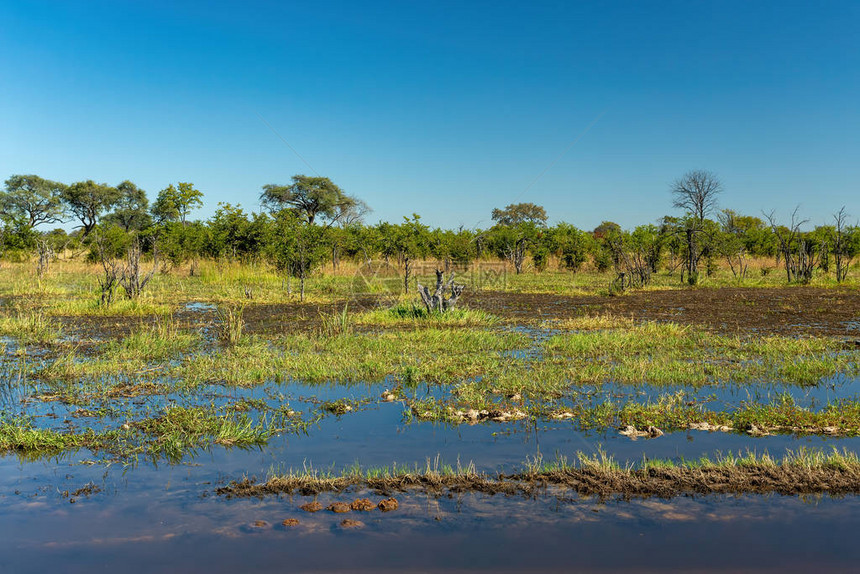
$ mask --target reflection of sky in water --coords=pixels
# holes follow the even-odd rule
[[[201,467],[142,468],[129,472],[111,471],[105,491],[72,504],[51,492],[10,495],[10,467],[18,466],[9,457],[0,462],[4,511],[0,529],[0,570],[12,572],[40,572],[50,569],[77,573],[121,567],[124,572],[173,571],[237,572],[330,570],[407,571],[493,570],[498,571],[621,569],[637,571],[675,567],[702,569],[774,568],[780,571],[803,571],[811,568],[850,569],[860,555],[852,534],[860,524],[860,498],[834,500],[827,497],[733,496],[607,501],[580,499],[552,491],[532,499],[515,496],[396,494],[401,506],[396,512],[304,513],[297,508],[310,498],[288,496],[233,500],[200,495],[213,489],[219,470],[233,466],[208,457]],[[50,475],[60,484],[79,484],[89,478],[100,482],[103,469],[61,464],[19,467],[19,481],[34,486]],[[375,501],[384,497],[371,491],[320,495],[322,504],[367,496]],[[363,529],[346,531],[338,526],[344,518],[363,522]],[[287,518],[297,518],[301,524],[288,529],[280,525]]]
[[[276,437],[267,448],[246,450],[215,448],[179,465],[141,466],[124,470],[121,466],[81,465],[90,455],[84,451],[41,462],[21,463],[12,455],[0,459],[0,571],[22,572],[61,567],[62,571],[85,572],[111,562],[130,572],[163,569],[221,571],[243,571],[250,568],[325,569],[353,568],[474,569],[660,568],[675,565],[690,567],[779,567],[798,570],[808,565],[843,567],[860,553],[847,534],[860,525],[860,499],[730,496],[618,501],[583,500],[553,489],[532,499],[515,496],[396,494],[402,507],[393,513],[308,514],[297,510],[306,497],[271,496],[263,499],[227,500],[212,493],[219,484],[247,475],[264,478],[271,469],[341,468],[358,462],[366,466],[424,462],[423,456],[439,455],[444,463],[475,462],[481,471],[517,469],[527,457],[565,455],[600,447],[624,461],[643,457],[690,458],[749,448],[778,454],[786,448],[838,445],[858,450],[860,439],[774,436],[755,439],[742,435],[702,432],[676,433],[653,440],[631,441],[614,433],[578,433],[567,423],[457,426],[401,423],[402,405],[388,402],[340,417],[328,417],[306,435]],[[71,504],[63,495],[92,481],[104,490]],[[383,497],[377,493],[321,494],[323,505],[367,495],[375,501]],[[338,525],[345,517],[365,523],[358,531],[345,531]],[[298,518],[301,525],[288,530],[279,525],[285,518]]]
[[[397,494],[402,507],[394,513],[306,514],[296,508],[308,498],[273,497],[230,501],[212,494],[217,485],[249,475],[264,479],[270,471],[311,468],[337,471],[357,463],[365,467],[405,464],[424,467],[426,456],[450,465],[474,463],[480,472],[517,471],[527,459],[566,457],[603,450],[624,462],[648,458],[693,459],[722,452],[766,451],[774,455],[802,447],[860,449],[860,438],[779,435],[757,438],[732,433],[675,432],[653,440],[629,440],[614,431],[578,432],[569,420],[449,426],[443,424],[405,423],[403,403],[375,403],[382,391],[397,383],[307,386],[297,382],[234,389],[216,385],[160,396],[110,400],[113,415],[100,419],[72,416],[79,407],[26,399],[44,389],[22,379],[11,356],[3,364],[0,398],[5,414],[29,413],[37,425],[67,429],[67,418],[78,430],[89,426],[114,428],[130,412],[136,418],[157,414],[167,403],[223,406],[244,399],[263,402],[275,409],[285,403],[308,416],[323,400],[374,400],[341,417],[328,415],[305,434],[275,436],[265,448],[200,451],[180,465],[80,464],[93,456],[86,450],[32,463],[21,462],[12,454],[0,459],[0,572],[90,571],[121,568],[127,572],[170,570],[189,571],[400,570],[643,570],[682,567],[694,569],[773,569],[802,572],[811,568],[848,569],[860,558],[860,549],[849,537],[860,524],[860,498],[731,496],[599,502],[574,498],[554,490],[530,499],[469,493],[436,498],[425,494]],[[607,400],[649,402],[679,391],[715,410],[736,410],[746,401],[770,402],[787,391],[801,407],[820,408],[829,401],[860,396],[860,380],[842,377],[811,387],[765,384],[690,387],[611,384],[579,387],[566,400],[598,404]],[[539,358],[540,343],[550,332],[529,331],[536,344],[510,355],[520,360]],[[418,397],[447,398],[448,389],[420,384],[406,393]],[[91,481],[103,490],[70,503],[64,491],[72,492]],[[380,499],[376,493],[321,494],[323,504],[364,495]],[[364,528],[346,532],[337,525],[345,518],[364,522]],[[289,530],[279,525],[286,518],[298,518],[302,524]]]

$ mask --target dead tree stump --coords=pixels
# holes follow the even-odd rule
[[[459,284],[454,284],[454,272],[450,272],[447,284],[444,280],[444,273],[438,269],[435,271],[437,279],[434,293],[431,295],[428,287],[417,284],[419,294],[429,313],[435,311],[444,312],[455,307],[459,297],[465,288],[465,285]],[[450,290],[450,295],[446,300],[445,295],[445,290]]]

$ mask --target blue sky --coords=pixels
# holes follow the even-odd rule
[[[668,183],[691,168],[717,172],[726,187],[720,205],[755,215],[774,209],[786,216],[797,204],[812,223],[823,223],[844,204],[854,220],[860,216],[860,2],[242,2],[0,1],[0,177],[27,172],[66,182],[93,179],[113,184],[129,178],[154,196],[171,182],[192,181],[203,192],[207,206],[194,215],[208,218],[221,200],[257,211],[261,185],[288,182],[293,174],[318,172],[372,205],[371,221],[396,221],[416,211],[431,226],[488,226],[491,209],[526,200],[545,206],[552,221],[564,220],[589,230],[608,218],[630,228],[672,212]]]

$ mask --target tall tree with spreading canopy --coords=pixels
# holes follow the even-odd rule
[[[6,191],[0,193],[0,216],[8,222],[16,226],[31,229],[39,224],[48,223],[57,223],[63,221],[66,209],[63,200],[63,193],[66,188],[64,184],[39,177],[35,175],[13,175],[5,181]]]
[[[73,183],[63,191],[63,198],[69,210],[81,223],[83,237],[87,237],[97,225],[100,217],[115,206],[121,197],[120,191],[116,188],[104,183],[97,183],[92,180]]]
[[[145,191],[129,180],[125,180],[118,185],[119,197],[112,212],[106,215],[103,219],[104,223],[117,225],[127,232],[134,231],[140,231],[151,225],[152,218],[149,213],[149,202]]]
[[[274,184],[264,185],[260,198],[261,205],[273,214],[285,209],[293,209],[302,216],[307,224],[312,225],[318,220],[326,220],[329,226],[344,218],[353,218],[358,214],[366,213],[367,205],[346,194],[327,177],[313,177],[302,175],[292,176],[292,184],[286,186]]]
[[[491,214],[491,219],[500,225],[511,226],[515,226],[522,223],[531,223],[540,227],[546,227],[547,215],[544,207],[531,203],[520,203],[516,204],[510,204],[503,209],[494,208]]]

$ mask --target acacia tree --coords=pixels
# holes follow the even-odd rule
[[[96,226],[102,214],[111,209],[120,200],[120,191],[116,188],[104,183],[97,183],[92,180],[77,182],[67,187],[63,192],[63,198],[70,212],[81,222],[82,236],[86,238]]]
[[[366,204],[346,194],[327,177],[313,177],[302,175],[294,175],[291,184],[286,186],[274,184],[264,185],[260,198],[261,205],[273,214],[285,209],[294,209],[303,217],[308,225],[313,225],[317,219],[326,219],[329,226],[343,218],[354,220],[364,215],[369,209]]]
[[[152,219],[149,213],[149,202],[145,191],[129,180],[125,180],[117,186],[119,197],[115,204],[114,210],[103,218],[104,223],[116,224],[127,232],[143,230],[151,225]]]
[[[63,200],[63,193],[66,188],[64,184],[39,177],[35,175],[13,175],[5,181],[6,191],[0,193],[0,215],[8,222],[16,226],[31,229],[37,225],[44,223],[57,223],[63,221],[66,209]]]
[[[516,204],[510,204],[503,209],[494,208],[491,214],[491,219],[500,225],[513,226],[523,223],[532,223],[539,226],[546,226],[547,216],[545,209],[541,206],[531,203],[520,203]]]
[[[714,173],[704,170],[694,170],[688,172],[672,183],[670,188],[673,198],[673,207],[683,209],[686,213],[682,231],[685,237],[687,250],[686,267],[688,282],[693,286],[698,280],[698,271],[697,266],[701,253],[697,239],[705,230],[705,219],[717,206],[717,197],[723,190],[722,184]]]

